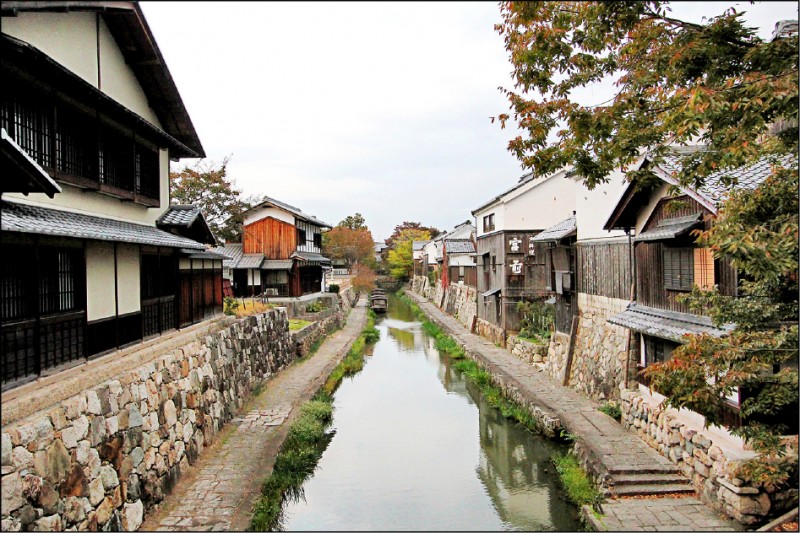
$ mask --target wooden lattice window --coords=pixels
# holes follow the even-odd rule
[[[680,291],[690,291],[694,280],[694,255],[693,248],[680,248],[664,247],[663,256],[663,263],[664,285],[665,289]]]

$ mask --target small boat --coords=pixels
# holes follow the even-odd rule
[[[369,306],[374,312],[379,313],[383,313],[387,311],[388,305],[388,298],[383,290],[377,289],[371,292],[369,296]]]

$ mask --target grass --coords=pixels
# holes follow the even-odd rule
[[[570,501],[579,506],[586,504],[590,505],[594,508],[601,502],[602,496],[591,480],[583,469],[574,455],[568,453],[554,455],[551,459],[555,466],[562,484]]]
[[[314,472],[330,437],[326,431],[332,420],[332,397],[323,393],[318,393],[313,399],[301,406],[298,417],[289,428],[288,434],[275,461],[272,473],[262,486],[261,494],[254,506],[254,512],[251,522],[251,529],[257,531],[267,531],[281,528],[282,510],[285,501],[296,501],[303,497],[303,484]]]
[[[541,433],[539,423],[529,410],[505,396],[502,390],[491,382],[491,374],[479,366],[475,361],[468,359],[463,359],[455,362],[454,367],[463,373],[467,378],[478,386],[488,403],[499,410],[505,418],[515,420],[527,430],[534,433]]]
[[[617,421],[621,420],[622,413],[620,407],[614,402],[606,402],[600,406],[598,410],[604,413]]]
[[[292,318],[294,319],[289,319],[289,327],[290,331],[295,331],[303,328],[313,323],[312,322],[300,319]]]
[[[462,359],[466,356],[463,348],[453,339],[443,332],[438,325],[428,319],[424,312],[409,298],[400,292],[398,292],[399,299],[410,307],[415,316],[422,321],[421,327],[423,332],[434,339],[434,345],[437,350],[448,354],[453,359]]]
[[[364,353],[367,345],[376,343],[380,337],[380,333],[375,326],[375,313],[368,309],[367,318],[367,322],[361,333],[357,338],[342,361],[335,367],[321,389],[328,395],[333,394],[345,377],[355,375],[363,369],[364,363]]]

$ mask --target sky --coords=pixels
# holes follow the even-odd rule
[[[220,162],[229,156],[228,174],[246,195],[269,195],[333,225],[357,211],[363,215],[376,241],[385,240],[402,221],[414,221],[446,231],[472,217],[470,212],[514,185],[524,172],[506,147],[518,132],[510,123],[504,130],[489,118],[508,111],[508,102],[497,87],[512,88],[511,67],[502,39],[493,26],[501,21],[496,2],[144,2],[140,4],[205,149],[207,161]],[[764,39],[770,36],[776,20],[797,18],[797,2],[674,2],[673,16],[696,23],[733,5]],[[589,105],[610,98],[612,86],[585,89],[580,95]],[[187,159],[173,165],[173,171],[198,160]]]

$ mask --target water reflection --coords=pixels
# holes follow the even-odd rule
[[[576,510],[566,504],[558,490],[548,458],[554,445],[510,423],[486,403],[479,391],[456,371],[447,357],[441,357],[406,305],[391,297],[388,314],[377,322],[382,336],[361,374],[343,383],[335,395],[334,436],[321,461],[317,473],[305,486],[306,501],[287,507],[285,524],[288,530],[575,530],[579,527]]]

